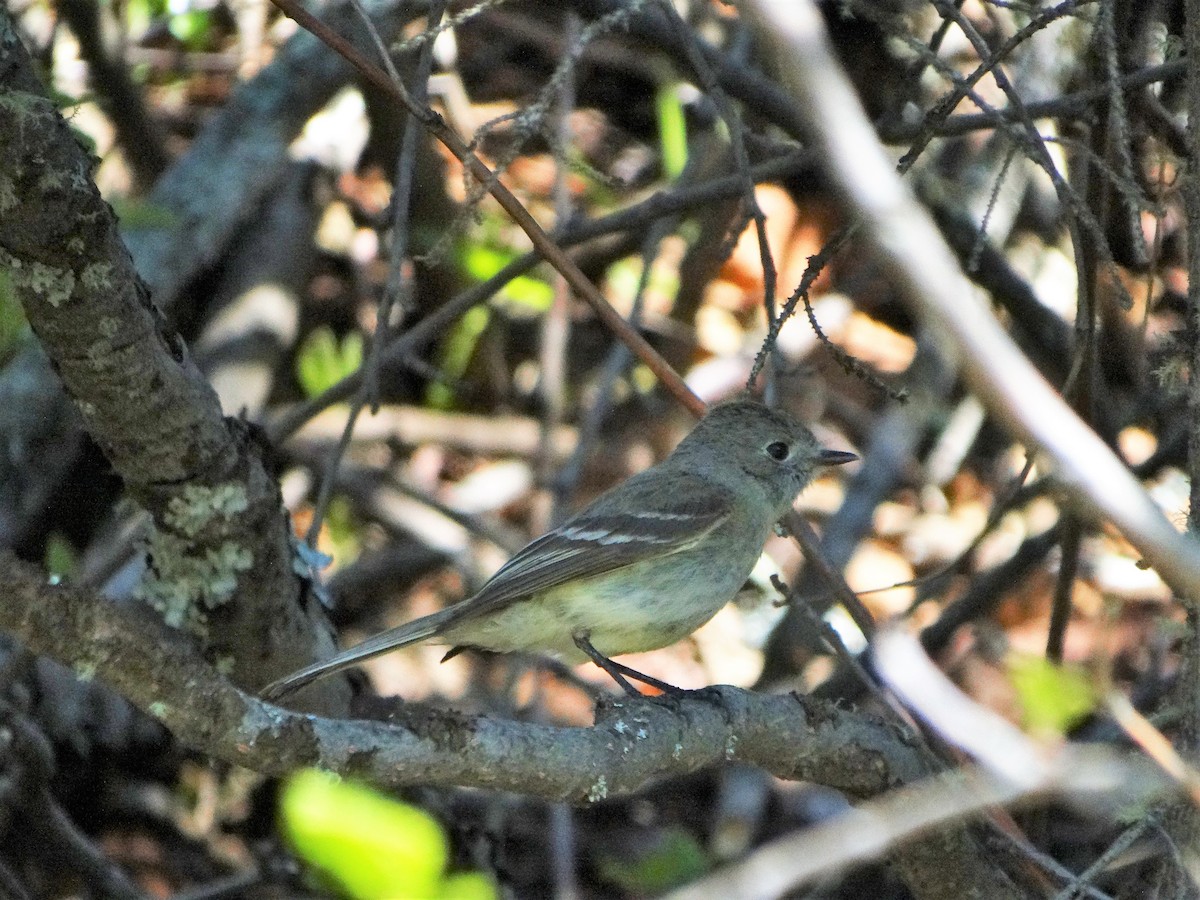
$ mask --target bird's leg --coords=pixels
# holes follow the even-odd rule
[[[615,661],[601,654],[591,643],[586,633],[580,633],[573,636],[574,644],[595,663],[614,679],[627,695],[634,697],[645,697],[626,679],[631,678],[659,690],[665,694],[674,696],[682,693],[681,689]]]

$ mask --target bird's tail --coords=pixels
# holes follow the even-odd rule
[[[328,659],[311,664],[269,684],[260,692],[263,699],[274,702],[318,679],[341,671],[368,659],[424,640],[436,635],[455,618],[456,607],[450,607],[373,636],[353,647],[336,654]]]

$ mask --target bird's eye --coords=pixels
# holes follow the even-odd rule
[[[777,441],[769,444],[766,448],[767,454],[776,461],[782,461],[787,458],[789,452],[789,448],[787,444],[781,441]]]

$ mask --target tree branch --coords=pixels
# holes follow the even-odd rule
[[[315,766],[392,787],[416,784],[473,786],[581,802],[636,790],[655,778],[734,760],[752,763],[782,778],[811,780],[866,797],[925,775],[929,770],[914,741],[876,717],[791,695],[767,696],[723,686],[711,697],[687,698],[676,703],[612,701],[601,708],[594,728],[559,727],[515,722],[407,706],[399,710],[400,723],[337,720],[298,713],[268,704],[238,690],[174,633],[137,608],[121,607],[79,587],[47,585],[40,571],[5,554],[0,559],[6,578],[6,601],[0,605],[0,628],[21,640],[30,650],[56,659],[83,676],[101,678],[163,724],[184,744],[218,758],[268,774],[282,774],[303,766]]]
[[[237,682],[253,688],[331,651],[332,639],[318,603],[306,602],[305,585],[295,572],[290,528],[275,482],[245,424],[223,418],[216,395],[192,363],[183,344],[153,304],[118,233],[116,219],[91,180],[92,160],[40,87],[8,13],[0,7],[0,266],[10,273],[15,294],[92,435],[124,481],[129,494],[152,514],[156,528],[150,543],[151,575],[142,582],[146,597],[171,621],[207,638],[209,651],[228,666]],[[316,709],[341,710],[348,699],[348,685],[338,681],[308,696]]]

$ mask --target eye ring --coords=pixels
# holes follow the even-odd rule
[[[783,461],[788,457],[790,450],[789,446],[785,442],[779,441],[774,441],[766,446],[765,450],[768,456],[777,461]]]

